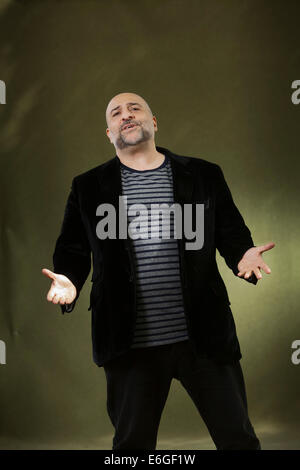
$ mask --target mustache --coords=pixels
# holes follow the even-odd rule
[[[140,124],[140,123],[136,121],[130,120],[131,121],[127,121],[123,123],[120,129],[120,131],[122,131],[124,127],[130,124],[133,124],[139,126]]]

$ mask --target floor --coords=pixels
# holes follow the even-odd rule
[[[95,438],[86,442],[82,441],[78,442],[74,442],[40,441],[16,440],[0,438],[0,450],[20,450],[24,449],[29,450],[53,449],[64,450],[111,450],[112,437],[111,435],[104,438]],[[261,441],[262,450],[300,450],[300,431],[291,430],[283,432],[278,430],[256,427],[256,433]],[[163,438],[158,439],[157,450],[215,450],[214,444],[210,436],[204,437],[202,436],[197,439],[194,435],[192,438],[173,438],[169,439]]]

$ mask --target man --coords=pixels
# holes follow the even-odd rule
[[[93,285],[91,293],[93,360],[99,367],[104,366],[107,382],[107,410],[115,430],[112,449],[155,449],[159,424],[172,379],[179,380],[192,398],[208,429],[217,449],[260,449],[260,444],[248,417],[246,393],[242,370],[239,361],[242,357],[225,285],[219,273],[215,258],[216,247],[234,274],[255,285],[261,277],[260,269],[270,274],[270,269],[262,259],[262,253],[274,247],[274,243],[256,247],[240,213],[234,203],[220,167],[203,159],[176,155],[169,150],[155,145],[156,119],[146,101],[139,95],[132,93],[120,93],[111,99],[106,109],[107,135],[116,150],[116,157],[74,178],[67,204],[60,236],[57,241],[53,258],[54,272],[43,268],[43,273],[53,280],[47,296],[48,301],[61,305],[62,313],[72,311],[91,268],[91,252],[93,260]],[[148,210],[153,203],[166,204],[169,208],[174,203],[185,209],[189,206],[202,209],[196,213],[201,216],[204,242],[198,250],[187,244],[190,239],[186,230],[178,230],[177,220],[172,219],[172,237],[160,236],[165,229],[164,222],[158,224],[155,238],[148,231]],[[138,206],[141,216],[138,225],[133,217]],[[161,219],[153,217],[152,226]],[[188,215],[181,223],[190,222]],[[124,215],[127,223],[124,231]]]

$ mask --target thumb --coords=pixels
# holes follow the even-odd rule
[[[262,252],[267,251],[271,249],[275,246],[275,243],[271,242],[269,243],[268,243],[259,247],[259,251]]]
[[[42,269],[42,273],[48,277],[49,278],[53,280],[55,280],[57,277],[57,275],[53,272],[48,269],[44,268]]]

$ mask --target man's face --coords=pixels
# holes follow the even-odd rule
[[[138,145],[139,144],[150,140],[154,140],[154,135],[157,130],[157,124],[156,119],[153,115],[146,102],[138,95],[127,93],[122,93],[113,98],[108,105],[106,112],[107,125],[108,125],[106,132],[109,139],[116,149],[122,149]]]

